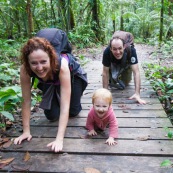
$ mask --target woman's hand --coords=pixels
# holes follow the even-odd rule
[[[47,147],[50,147],[52,151],[57,152],[58,152],[62,151],[63,145],[63,140],[56,139],[56,140],[48,144]]]
[[[26,141],[30,141],[32,139],[32,135],[28,132],[25,132],[17,138],[15,138],[14,143],[15,145],[20,144],[21,144],[22,141],[26,139],[28,140]]]
[[[134,99],[138,101],[138,103],[144,105],[142,104],[146,104],[146,101],[141,99],[139,95],[137,94],[132,95],[129,99],[130,100]]]
[[[118,142],[114,140],[114,138],[113,137],[109,137],[106,141],[105,143],[109,145],[116,145]]]

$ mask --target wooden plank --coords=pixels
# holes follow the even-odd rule
[[[89,83],[86,89],[87,90],[94,90],[98,88],[102,88],[102,84],[101,83],[97,84],[99,83]],[[152,86],[148,85],[144,85],[146,86],[141,86],[141,91],[146,90],[153,90]],[[134,90],[134,83],[130,83],[128,86],[127,85],[125,89],[129,89]]]
[[[127,110],[114,109],[116,116],[116,117],[125,118],[136,117],[143,118],[141,117],[145,118],[143,117],[150,118],[167,118],[167,115],[163,109],[161,110],[147,110],[147,111],[131,109]],[[82,118],[86,118],[88,115],[89,109],[87,110],[82,110],[77,117]],[[42,109],[38,109],[40,110],[37,112],[33,113],[32,117],[43,116],[44,116],[44,113]]]
[[[121,139],[136,139],[140,138],[141,140],[145,138],[150,139],[164,139],[168,140],[169,139],[167,136],[167,131],[163,128],[119,128],[118,131],[118,138]],[[65,135],[66,138],[94,138],[99,138],[104,139],[108,138],[109,131],[107,127],[103,132],[98,132],[98,135],[91,137],[87,136],[87,130],[83,127],[67,127]],[[33,137],[40,138],[56,138],[57,128],[53,127],[46,127],[32,126],[31,129],[31,133]],[[9,131],[8,132],[9,136],[14,137],[21,135],[21,127],[17,127],[19,128],[7,130]],[[172,130],[173,130],[173,128],[169,128]]]
[[[124,97],[128,98],[134,94],[134,90],[117,90],[119,91],[115,90],[114,92],[111,91],[113,98],[115,98],[115,99],[119,97],[119,98]],[[141,98],[146,98],[157,97],[155,91],[151,90],[146,90],[148,91],[141,92],[141,95],[140,93]],[[87,97],[91,97],[93,95],[93,91],[91,90],[85,90],[83,94],[83,96],[84,98],[87,94]]]
[[[25,153],[21,153],[17,152],[16,153],[0,152],[3,158],[13,157],[15,158],[13,162],[0,170],[0,172],[15,172],[13,171],[22,172],[27,172],[25,171],[20,171],[15,169],[17,166],[23,169],[27,167],[29,172],[37,172],[66,173],[86,173],[85,168],[94,168],[98,170],[102,173],[129,173],[131,172],[140,173],[142,169],[142,173],[171,173],[172,167],[162,168],[160,166],[161,162],[167,159],[171,159],[168,157],[156,157],[134,156],[117,156],[112,155],[108,156],[104,155],[76,155],[67,153],[61,154],[57,154],[51,153],[47,154],[37,153],[30,153],[31,157],[29,161],[25,162],[23,160]]]
[[[154,128],[171,127],[173,126],[168,118],[117,118],[119,126],[120,127],[124,127],[128,128],[133,127],[139,127]],[[45,117],[41,116],[42,117],[34,117],[31,121],[31,125],[34,126],[53,126],[57,127],[58,124],[57,120],[56,122],[52,122],[48,121]],[[86,118],[80,118],[76,117],[74,118],[70,118],[68,124],[69,127],[73,126],[74,127],[84,127],[86,124]]]
[[[93,78],[91,74],[91,77],[89,74],[88,76],[88,83],[94,84],[98,83],[98,84],[102,85],[102,77],[97,77]],[[143,79],[141,83],[141,86],[146,86],[150,85],[150,83],[147,79]],[[134,82],[132,81],[131,80],[130,85],[133,85],[134,87]]]
[[[133,109],[140,110],[152,110],[154,109],[158,110],[162,110],[163,108],[161,104],[151,104],[141,105],[137,103],[138,104],[114,104],[112,105],[113,109],[118,110],[118,109],[123,110],[135,110]],[[92,104],[82,104],[82,108],[83,110],[87,110],[91,108],[92,106]]]
[[[106,144],[105,143],[105,139],[77,139],[65,138],[64,140],[64,144],[63,153],[85,154],[94,154],[115,155],[144,156],[158,156],[173,157],[173,141],[171,140],[149,140],[145,141],[133,140],[118,140],[118,144],[114,146],[110,146]],[[1,149],[1,151],[15,152],[16,151],[24,152],[28,151],[29,152],[43,152],[47,153],[51,150],[47,147],[46,147],[48,143],[52,142],[53,139],[49,138],[33,138],[30,142],[26,141],[24,141],[20,147],[16,149],[17,145],[11,145],[9,148],[5,149]]]
[[[121,98],[117,97],[119,98],[113,98],[113,105],[114,103],[117,104],[137,104],[137,101],[135,100],[130,100],[127,98]],[[147,103],[146,105],[160,104],[160,103],[159,99],[155,98],[144,98]],[[91,105],[92,101],[92,96],[87,97],[87,94],[86,96],[81,98],[82,105],[83,104],[90,103]]]

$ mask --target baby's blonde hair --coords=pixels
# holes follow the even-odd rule
[[[94,104],[96,98],[101,98],[107,101],[109,104],[110,106],[112,103],[112,94],[111,93],[108,89],[102,88],[98,89],[94,92],[94,93],[92,97],[92,104]]]

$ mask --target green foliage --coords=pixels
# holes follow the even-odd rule
[[[168,167],[173,165],[173,162],[168,159],[164,160],[160,165],[162,167]]]
[[[165,130],[167,133],[168,138],[172,139],[173,137],[173,131],[171,130],[169,129],[171,128],[165,127]]]
[[[83,66],[89,62],[89,58],[88,60],[85,56],[81,55],[78,55],[80,60],[80,64]]]
[[[74,44],[79,48],[89,47],[93,46],[98,43],[98,42],[95,35],[93,30],[90,29],[92,28],[88,25],[82,25],[84,26],[79,26],[77,27],[72,31],[68,33],[69,39],[70,40],[72,44]]]
[[[0,48],[1,46],[0,53],[0,63],[6,63],[4,62],[8,63],[12,61],[16,61],[18,56],[19,56],[19,51],[20,53],[19,49],[21,45],[22,44],[18,42],[13,40],[6,40],[0,39]]]
[[[165,61],[167,58],[172,57],[173,57],[173,38],[169,38],[171,39],[164,42],[162,42],[159,46],[158,54],[156,51],[156,55],[157,55],[161,52],[162,53],[160,57],[160,61]]]
[[[14,119],[11,113],[9,112],[15,112],[15,111],[17,107],[21,102],[22,99],[21,94],[21,88],[18,86],[13,86],[9,87],[5,87],[0,90],[0,114],[1,114],[7,118],[13,121]]]
[[[162,167],[170,167],[171,166],[172,167],[173,166],[173,162],[168,159],[164,160],[160,165]],[[168,128],[166,126],[165,131],[166,129],[167,133],[168,138],[172,139],[173,137],[173,131],[172,131]]]
[[[152,64],[148,63],[143,64],[143,66],[145,70],[145,74],[148,79],[149,79],[151,84],[152,84],[153,88],[157,93],[162,104],[164,104],[165,111],[167,112],[167,115],[171,117],[172,120],[173,112],[173,71],[172,66],[168,64],[165,67],[165,60],[170,59],[170,63],[173,56],[172,45],[173,45],[173,41],[171,40],[170,40],[166,43],[162,43],[161,47],[158,47],[152,56],[155,58],[156,57],[157,57],[157,61],[154,61],[156,62]]]
[[[159,17],[159,15],[157,11],[153,11],[155,10],[149,12],[145,7],[141,7],[143,8],[138,8],[136,11],[132,12],[125,12],[123,16],[125,19],[129,19],[128,25],[127,23],[125,26],[125,30],[131,31],[135,36],[136,37],[143,38],[143,41],[148,41],[146,40],[152,36],[154,36],[155,39],[156,27],[153,26],[155,26],[159,27],[159,21],[158,23]],[[135,25],[136,27],[133,26]]]
[[[19,77],[19,69],[14,69],[15,67],[14,63],[4,63],[0,64],[0,86],[1,86],[0,88],[3,87],[12,85],[16,83],[18,83]]]
[[[156,91],[160,90],[161,91],[161,95],[159,95],[159,98],[162,103],[164,102],[162,101],[169,99],[173,93],[173,78],[170,78],[171,74],[169,73],[170,69],[166,67],[162,67],[156,64],[148,64],[145,70],[146,77],[149,79],[152,85],[154,90]]]

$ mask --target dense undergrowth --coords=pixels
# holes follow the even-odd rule
[[[173,39],[172,41],[168,41],[166,44],[162,44],[159,48],[157,48],[155,52],[153,52],[151,56],[152,62],[153,63],[147,63],[143,64],[144,71],[147,78],[150,82],[157,94],[159,98],[159,99],[163,106],[169,118],[171,119],[171,120],[173,124],[173,45]]]

